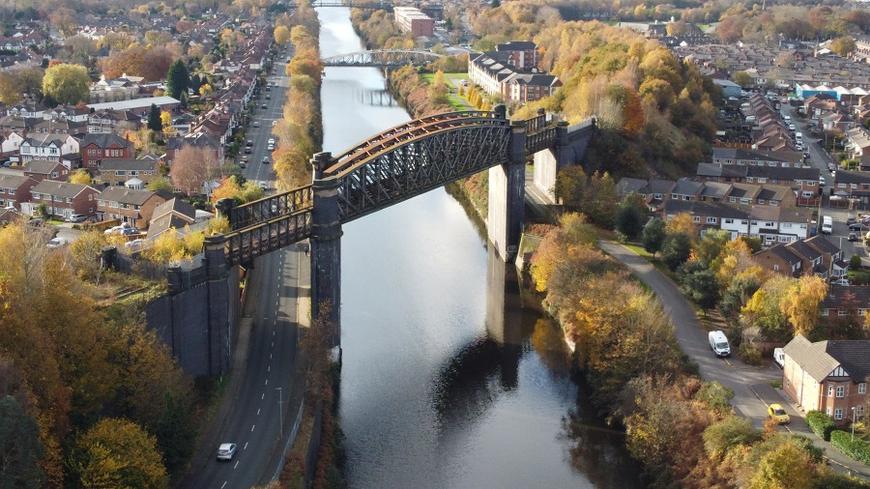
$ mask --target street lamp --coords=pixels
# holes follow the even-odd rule
[[[282,391],[282,387],[278,387],[274,388],[278,391],[278,403],[279,411],[280,435],[283,439],[283,412],[282,408],[283,400]],[[853,410],[854,412],[854,407]]]

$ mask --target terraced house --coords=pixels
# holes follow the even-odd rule
[[[125,187],[111,186],[102,191],[97,198],[97,216],[99,220],[106,220],[117,219],[130,224],[135,227],[145,227],[149,224],[155,208],[164,203],[171,195],[144,190],[129,189]]]
[[[49,215],[65,219],[69,218],[74,214],[92,216],[96,213],[96,201],[100,191],[90,186],[50,180],[43,180],[31,189],[32,200],[21,205],[22,213],[31,216],[38,216],[40,207],[44,206],[45,212]]]

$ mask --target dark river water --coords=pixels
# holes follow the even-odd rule
[[[347,476],[351,488],[636,488],[635,465],[625,454],[622,435],[582,419],[584,400],[569,372],[569,357],[555,327],[536,311],[533,297],[523,307],[514,275],[490,253],[476,226],[461,205],[442,188],[345,225],[342,247],[342,330],[343,364],[340,392],[340,422],[346,436]],[[369,136],[410,119],[402,108],[381,103],[384,97],[371,97],[385,88],[382,74],[374,68],[327,68],[322,89],[324,149],[336,154]],[[344,8],[320,8],[321,54],[325,57],[364,49]]]

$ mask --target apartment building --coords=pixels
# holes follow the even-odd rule
[[[434,20],[417,8],[413,7],[397,7],[394,7],[394,15],[397,25],[405,32],[411,33],[413,37],[429,37],[433,36],[434,30]]]

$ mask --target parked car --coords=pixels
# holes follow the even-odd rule
[[[70,243],[67,239],[60,237],[55,237],[48,241],[46,245],[48,248],[53,249],[59,248]]]
[[[253,127],[258,128],[260,127],[260,123],[259,120],[255,120],[253,123]]]
[[[848,227],[850,231],[860,232],[864,230],[867,226],[866,227],[863,223],[855,222],[850,224],[849,223]]]
[[[790,420],[789,416],[784,409],[780,404],[775,403],[768,406],[768,417],[775,420],[780,424],[788,424]]]
[[[88,216],[81,214],[72,214],[65,220],[68,222],[74,223],[78,223],[83,222],[87,220]]]
[[[263,158],[262,163],[265,164],[269,164],[270,162],[270,160],[268,156],[267,156]]]
[[[785,367],[784,366],[784,352],[783,348],[775,348],[773,352],[773,359],[776,364],[781,368]]]
[[[848,235],[848,241],[853,242],[858,241],[859,239],[858,234],[855,232],[850,232]]]
[[[264,110],[268,109],[268,105],[267,104],[263,104],[262,103],[261,108]]]
[[[714,353],[719,357],[727,357],[731,355],[730,346],[726,336],[721,330],[716,330],[708,332],[708,338],[709,344]]]
[[[147,240],[140,238],[129,241],[123,245],[133,251],[137,251],[143,248],[146,241]]]
[[[222,461],[231,461],[236,453],[237,449],[237,445],[234,443],[223,443],[219,445],[217,453],[217,460]]]

